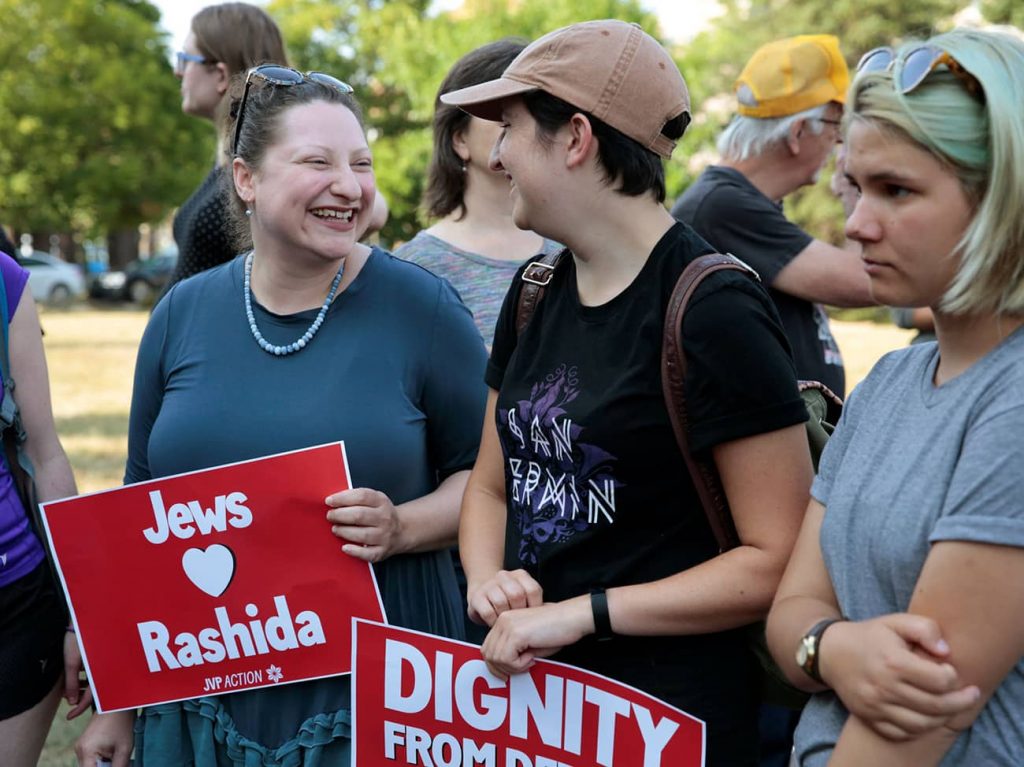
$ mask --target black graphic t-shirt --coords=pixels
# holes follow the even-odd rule
[[[811,236],[785,217],[781,204],[764,196],[742,173],[732,168],[710,165],[685,192],[672,209],[672,215],[687,224],[720,251],[732,253],[758,271],[777,308],[791,346],[800,378],[820,381],[842,397],[845,389],[845,373],[839,349],[832,335],[827,314],[822,306],[771,287],[780,271],[814,240]]]
[[[507,510],[505,568],[526,568],[543,587],[545,602],[586,594],[591,588],[652,582],[715,557],[717,548],[674,438],[662,393],[660,367],[664,315],[674,284],[689,261],[713,249],[684,224],[676,224],[663,236],[634,282],[611,301],[595,308],[580,305],[572,257],[563,257],[531,322],[517,340],[514,314],[521,281],[516,278],[502,308],[487,374],[487,385],[499,391],[496,421],[505,461]],[[708,277],[691,301],[682,327],[688,366],[686,386],[692,448],[699,453],[718,444],[802,422],[807,417],[796,388],[796,373],[777,312],[765,290],[749,276],[727,270]],[[752,665],[737,631],[684,637],[619,637],[603,642],[585,640],[555,657],[632,684],[708,722],[710,764],[747,764],[757,746]]]

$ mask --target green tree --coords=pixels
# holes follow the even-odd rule
[[[750,56],[765,42],[800,34],[824,33],[837,35],[852,71],[861,55],[874,47],[897,43],[906,38],[924,38],[952,26],[952,16],[968,4],[966,0],[752,0],[721,0],[723,14],[714,21],[712,27],[676,50],[676,59],[690,86],[696,112],[694,124],[673,161],[668,177],[669,194],[679,195],[716,156],[714,141],[734,113],[733,83]],[[841,243],[843,222],[841,207],[827,190],[832,171],[826,170],[816,186],[799,191],[787,202],[787,214],[820,239]]]
[[[1024,5],[1018,0],[982,0],[981,9],[984,17],[994,23],[1015,25],[1019,28],[1024,28]]]
[[[70,232],[82,237],[133,228],[143,222],[159,220],[188,194],[212,160],[212,133],[197,121],[181,115],[178,85],[172,73],[157,8],[144,0],[0,0],[0,124],[5,126],[0,152],[0,213],[15,230]]]
[[[388,243],[408,239],[427,222],[419,208],[431,146],[430,124],[436,91],[447,70],[460,56],[478,46],[506,36],[519,36],[530,40],[559,27],[585,19],[616,18],[638,22],[650,31],[656,31],[656,19],[635,0],[467,0],[458,10],[430,16],[428,0],[273,0],[267,8],[282,27],[294,62],[303,69],[321,68],[344,78],[354,86],[365,109],[375,157],[378,186],[387,197],[392,213],[382,238]]]

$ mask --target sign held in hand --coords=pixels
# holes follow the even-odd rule
[[[353,763],[357,767],[384,767],[395,764],[420,765],[476,765],[487,767],[698,767],[704,764],[704,722],[636,689],[594,673],[553,661],[540,660],[528,671],[503,680],[489,673],[477,646],[356,619],[354,628],[353,727],[354,732]]]
[[[103,712],[347,673],[351,670],[351,621],[353,617],[385,619],[371,566],[342,553],[342,542],[331,533],[324,498],[350,486],[344,443],[335,443],[151,481],[42,505],[44,520],[68,599],[98,708]]]

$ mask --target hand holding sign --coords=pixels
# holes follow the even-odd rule
[[[343,554],[324,519],[323,497],[349,485],[343,444],[337,443],[121,487],[115,490],[44,504],[44,518],[69,600],[96,701],[102,712],[349,672],[352,615],[384,618],[371,567]]]
[[[504,680],[489,673],[475,646],[397,628],[356,620],[354,631],[353,731],[354,735],[352,764],[362,767],[385,767],[396,764],[419,765],[477,765],[491,767],[699,767],[704,763],[704,722],[630,687],[584,670],[544,660],[527,672]]]
[[[332,494],[326,498],[327,505],[333,507],[327,514],[328,521],[333,523],[332,532],[338,537],[348,542],[341,549],[347,554],[363,561],[374,563],[408,550],[400,513],[385,493],[367,488],[357,488]]]

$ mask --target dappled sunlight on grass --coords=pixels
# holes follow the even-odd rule
[[[78,311],[44,311],[41,316],[50,374],[52,398],[57,429],[74,470],[80,492],[88,492],[116,486],[121,483],[127,451],[127,426],[133,374],[137,347],[148,318],[148,312],[83,309]]]

